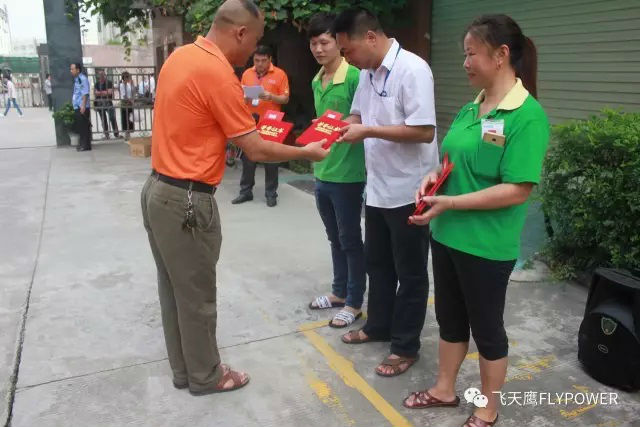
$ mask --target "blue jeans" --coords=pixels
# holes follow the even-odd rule
[[[346,305],[359,310],[363,302],[366,285],[366,272],[364,254],[364,248],[360,224],[363,199],[364,183],[334,183],[316,180],[315,194],[317,207],[326,229],[331,246],[334,279],[333,280],[332,291],[335,296],[341,298],[346,298]]]
[[[18,104],[17,103],[15,98],[9,98],[7,99],[6,108],[4,114],[5,115],[7,115],[8,111],[9,111],[11,106],[11,102],[13,102],[14,107],[15,107],[20,115],[22,115],[23,114]]]

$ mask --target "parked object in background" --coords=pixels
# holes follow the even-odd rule
[[[579,332],[578,357],[586,372],[599,382],[628,391],[640,390],[640,275],[634,275],[628,271],[602,268],[596,270],[593,276],[583,320]]]
[[[131,138],[128,143],[130,150],[130,155],[133,157],[141,157],[145,158],[151,156],[151,137],[140,137],[138,138]]]

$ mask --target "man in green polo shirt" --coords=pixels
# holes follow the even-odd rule
[[[325,226],[331,248],[333,267],[333,275],[332,294],[315,298],[308,306],[312,309],[322,309],[336,307],[345,307],[330,321],[330,326],[342,328],[351,324],[360,317],[366,284],[366,275],[363,244],[360,225],[365,179],[364,143],[356,144],[336,144],[332,145],[330,154],[321,162],[314,163],[314,173],[316,180],[315,194],[318,210]],[[331,29],[335,17],[329,14],[322,13],[314,16],[310,21],[308,33],[312,53],[317,61],[322,67],[312,82],[316,113],[318,117],[330,110],[341,113],[346,116],[350,114],[351,105],[359,80],[360,73],[358,69],[348,64],[341,55]]]

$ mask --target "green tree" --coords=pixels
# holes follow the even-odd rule
[[[207,32],[211,24],[215,12],[224,0],[77,0],[67,0],[68,13],[73,13],[73,8],[79,8],[86,13],[102,15],[105,22],[115,24],[121,31],[123,44],[130,50],[131,43],[127,36],[128,33],[147,26],[153,10],[166,14],[184,16],[185,30],[195,34],[203,34]],[[268,28],[274,28],[279,24],[290,24],[302,31],[310,18],[317,12],[333,12],[338,13],[351,7],[360,6],[367,8],[382,18],[386,22],[392,22],[409,0],[258,0],[257,2],[264,12]]]

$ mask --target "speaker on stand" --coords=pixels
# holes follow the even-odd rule
[[[591,283],[584,317],[579,330],[578,358],[587,373],[601,383],[627,391],[640,390],[640,274],[623,270],[600,268],[595,271]]]

